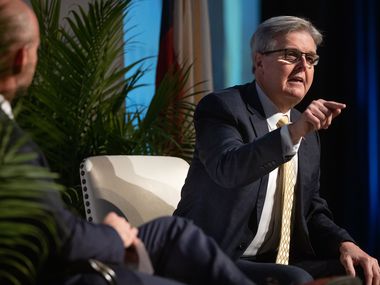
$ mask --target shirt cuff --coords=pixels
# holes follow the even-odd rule
[[[280,133],[281,135],[282,142],[282,146],[283,154],[286,156],[291,156],[296,154],[297,153],[300,146],[301,142],[302,139],[299,140],[297,144],[293,145],[293,144],[288,127],[286,124],[285,126],[281,127]]]

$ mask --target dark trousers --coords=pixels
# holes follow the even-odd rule
[[[177,217],[164,217],[149,222],[139,227],[139,237],[144,243],[151,260],[154,270],[154,275],[151,275],[132,270],[123,265],[110,265],[115,272],[117,277],[117,284],[124,285],[174,285],[195,284],[199,285],[206,284],[210,285],[214,284],[219,285],[254,285],[254,283],[241,272],[233,261],[221,251],[214,240],[204,234],[202,230],[197,227],[191,222],[185,219]],[[78,284],[105,285],[106,283],[98,274],[86,274],[80,276],[75,280],[71,279],[72,283],[66,282],[65,284]]]
[[[197,227],[190,221],[179,217],[167,217],[154,220],[144,225],[139,228],[139,237],[143,241],[151,259],[156,275],[189,284],[226,284],[236,284],[240,285],[249,284],[254,284],[239,270],[234,262],[222,252],[213,239],[205,235],[201,229]],[[160,283],[152,283],[148,280],[144,280],[142,275],[142,284],[162,284]]]
[[[312,275],[315,279],[329,277],[346,275],[345,269],[338,259],[332,259],[330,260],[309,260],[297,262],[294,262],[293,265],[297,266],[304,269]],[[362,269],[356,268],[359,277],[363,277]]]
[[[257,262],[254,257],[250,258],[249,257],[245,257],[238,260],[237,263],[238,267],[252,280],[256,283],[260,285],[296,285],[303,284],[309,282],[313,280],[312,276],[307,272],[299,267],[288,265],[282,265],[271,263]]]
[[[117,279],[117,284],[124,285],[176,285],[193,284],[201,285],[205,284],[210,285],[214,284],[217,285],[254,285],[254,283],[240,271],[236,265],[217,245],[213,239],[205,235],[201,229],[197,227],[190,221],[179,217],[163,217],[147,223],[139,227],[139,231],[138,235],[144,244],[150,257],[154,270],[154,275],[147,274],[128,268],[123,264],[117,265],[108,265],[115,271]],[[105,280],[98,274],[91,273],[74,276],[64,282],[58,284],[72,285],[76,284],[106,285]]]
[[[150,275],[132,270],[123,265],[109,265],[114,271],[116,275],[116,279],[117,285],[184,285],[186,284],[153,275]],[[73,280],[69,283],[65,281],[64,285],[106,285],[108,284],[104,278],[97,274],[83,274],[79,276],[77,280]]]

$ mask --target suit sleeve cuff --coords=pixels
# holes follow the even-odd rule
[[[282,127],[281,126],[280,134],[281,132],[282,146],[283,154],[286,156],[292,156],[296,154],[297,153],[301,143],[301,138],[297,144],[293,145],[289,130],[287,125],[286,125]]]

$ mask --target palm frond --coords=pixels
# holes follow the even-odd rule
[[[123,54],[123,19],[129,8],[129,1],[107,0],[91,1],[87,9],[83,9],[80,5],[73,9],[65,19],[65,23],[58,27],[58,33],[48,34],[53,30],[45,29],[44,37],[46,44],[41,47],[39,56],[40,60],[35,79],[30,90],[30,94],[20,102],[24,110],[19,118],[20,124],[31,131],[36,141],[43,149],[51,165],[52,169],[60,173],[64,184],[70,187],[74,187],[79,184],[78,169],[81,160],[85,157],[104,152],[108,140],[113,140],[109,130],[115,123],[125,117],[125,99],[129,92],[137,86],[137,82],[145,71],[141,68],[127,77],[126,75],[131,69],[142,64],[143,59],[125,67],[120,64],[115,64]],[[40,9],[37,15],[42,18],[41,22],[46,23],[56,22],[52,19],[57,15],[58,6],[51,5],[50,9]],[[34,7],[44,7],[47,5],[36,4],[49,1],[34,0]],[[99,137],[99,133],[106,134]]]
[[[47,191],[59,191],[63,188],[55,184],[52,179],[58,177],[46,169],[29,164],[36,154],[19,152],[21,148],[29,140],[27,136],[21,137],[15,141],[14,136],[14,124],[2,118],[0,122],[0,284],[33,284],[41,267],[49,255],[52,247],[60,247],[55,222],[51,214],[52,210],[45,204],[41,202]]]
[[[146,110],[140,109],[133,111],[126,110],[126,98],[131,91],[141,86],[139,81],[147,70],[144,66],[146,57],[124,66],[121,60],[134,37],[123,33],[134,31],[130,29],[123,30],[123,22],[128,15],[131,7],[130,1],[110,0],[91,0],[87,7],[76,6],[68,14],[63,24],[59,24],[60,0],[32,0],[41,26],[42,40],[37,71],[29,95],[18,102],[23,110],[17,118],[23,128],[29,130],[46,155],[52,169],[60,174],[61,181],[69,190],[64,198],[70,204],[75,203],[75,209],[83,207],[80,197],[80,183],[78,169],[81,161],[86,157],[103,154],[137,154],[170,155],[191,159],[195,139],[192,118],[195,106],[187,100],[190,95],[185,88],[191,66],[170,72],[165,77]]]
[[[195,133],[192,120],[196,105],[187,99],[195,94],[188,94],[185,88],[192,65],[184,66],[184,67],[167,71],[150,104],[145,117],[139,125],[138,131],[136,135],[136,140],[145,141],[147,148],[139,151],[147,154],[164,155],[169,155],[181,157],[187,160],[191,160],[195,142]]]

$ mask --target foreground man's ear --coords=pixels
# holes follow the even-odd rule
[[[13,59],[12,70],[13,74],[17,74],[21,73],[22,70],[25,63],[26,57],[26,47],[22,47],[16,51],[16,54],[14,60]]]

